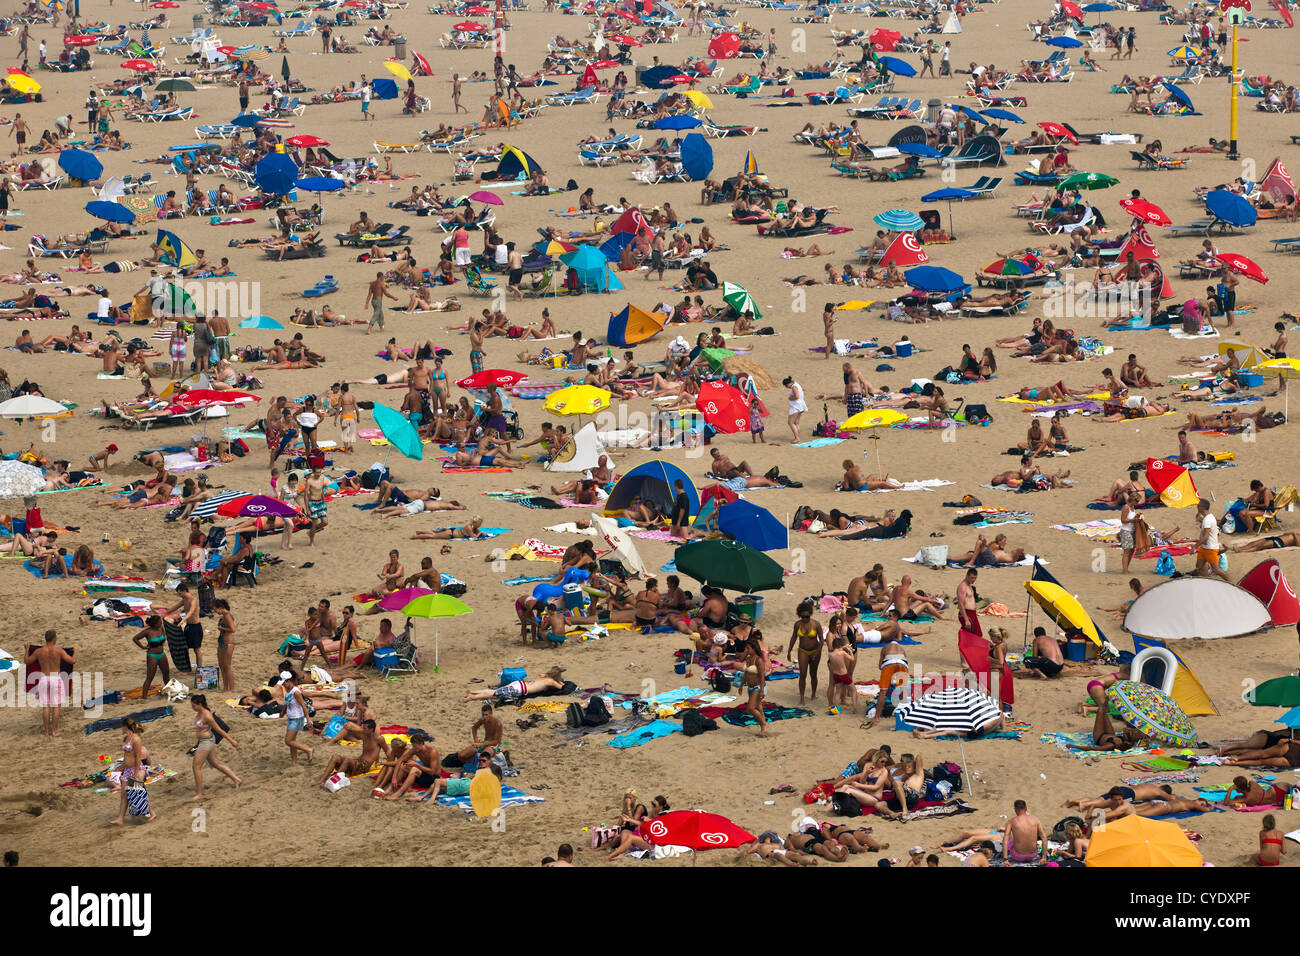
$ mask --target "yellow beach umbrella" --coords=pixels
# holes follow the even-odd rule
[[[872,305],[877,300],[851,300],[837,306],[835,310],[842,311],[860,311]]]
[[[1255,371],[1264,375],[1276,375],[1289,378],[1300,377],[1300,359],[1292,358],[1281,358],[1277,359],[1270,359],[1256,363]]]
[[[1199,867],[1203,865],[1203,857],[1178,823],[1130,815],[1109,823],[1093,832],[1088,848],[1085,863],[1087,867],[1137,868],[1172,867]]]
[[[697,108],[705,110],[712,109],[714,105],[708,96],[702,92],[695,90],[687,90],[684,94],[687,99]]]
[[[547,412],[564,416],[591,414],[609,408],[611,396],[609,391],[586,384],[576,384],[549,394],[544,406]]]
[[[8,86],[16,92],[23,95],[33,95],[41,92],[42,88],[31,76],[21,73],[7,75],[6,80]]]
[[[1268,360],[1269,356],[1263,349],[1239,339],[1231,339],[1220,343],[1217,350],[1219,355],[1235,354],[1239,368],[1246,369]]]
[[[887,408],[883,409],[867,409],[852,416],[840,425],[840,428],[847,430],[860,430],[877,427],[888,426],[908,420],[908,416],[899,410]]]
[[[1039,580],[1030,580],[1025,583],[1025,587],[1029,594],[1058,625],[1067,630],[1077,630],[1099,647],[1102,642],[1095,625],[1086,611],[1077,599],[1057,583]]]
[[[393,61],[384,61],[383,66],[391,73],[402,81],[407,82],[413,80],[413,76],[407,68],[403,64]]]

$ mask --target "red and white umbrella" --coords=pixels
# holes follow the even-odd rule
[[[1068,139],[1073,145],[1078,145],[1078,140],[1075,134],[1065,127],[1060,124],[1048,121],[1044,121],[1036,124],[1051,136],[1055,137]]]
[[[314,147],[329,146],[328,141],[312,134],[298,134],[286,140],[286,144],[297,147]]]
[[[73,35],[64,38],[64,44],[68,46],[89,46],[97,44],[100,41],[98,37],[91,35]]]
[[[1141,220],[1145,223],[1158,226],[1170,226],[1173,222],[1159,206],[1145,199],[1138,197],[1131,197],[1119,201],[1119,206],[1136,219]]]
[[[467,8],[464,13],[468,15],[481,15],[493,12],[488,8],[481,5],[474,5]]]
[[[634,13],[624,10],[616,11],[616,16],[620,17],[634,23],[641,23],[642,21],[641,17]]]
[[[229,390],[192,389],[182,392],[175,396],[175,401],[179,404],[185,405],[191,408],[219,405],[242,405],[247,403],[260,401],[260,397],[241,391]]]
[[[600,60],[590,64],[591,68],[598,70],[618,67],[622,65],[618,61],[612,60]]]
[[[708,56],[717,59],[729,59],[737,56],[740,48],[740,37],[734,33],[722,33],[712,39],[708,46]]]
[[[463,388],[474,390],[482,390],[494,385],[499,387],[508,388],[527,378],[526,373],[508,370],[496,369],[488,369],[459,380],[455,384]]]
[[[868,41],[877,52],[893,52],[902,38],[900,32],[877,27],[868,37]]]
[[[1084,13],[1081,7],[1072,0],[1062,0],[1061,6],[1064,13],[1069,17],[1082,21],[1084,18]]]
[[[228,56],[236,52],[237,47],[229,45],[224,45],[216,47],[216,52],[221,53]]]
[[[681,810],[665,813],[642,824],[641,830],[651,842],[657,845],[686,847],[692,850],[703,850],[739,847],[756,841],[756,837],[727,818],[717,814],[693,810]]]
[[[154,72],[158,69],[155,63],[145,60],[134,59],[125,61],[121,64],[122,68],[137,72]]]
[[[488,28],[483,24],[470,21],[466,21],[455,25],[452,29],[459,32],[483,32]]]
[[[750,418],[750,400],[745,394],[733,386],[721,381],[710,381],[701,386],[697,396],[696,409],[703,413],[705,421],[717,431],[724,433],[739,433],[748,429]]]
[[[1269,281],[1268,277],[1257,263],[1245,256],[1234,253],[1221,253],[1216,254],[1216,258],[1234,272],[1261,284],[1265,284]]]
[[[686,85],[695,82],[696,78],[692,76],[684,74],[679,74],[675,76],[667,78],[667,82],[678,85]]]
[[[175,9],[179,7],[179,3],[175,2],[172,0],[155,0],[155,2],[150,3],[148,7],[155,9]]]
[[[618,45],[633,47],[641,47],[642,43],[634,38],[626,35],[618,34],[614,34],[607,38]]]

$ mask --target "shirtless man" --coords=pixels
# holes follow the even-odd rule
[[[1099,809],[1105,811],[1116,810],[1126,802],[1132,803],[1163,799],[1174,795],[1169,784],[1136,784],[1132,786],[1114,786],[1101,797],[1093,798],[1078,798],[1067,800],[1061,805],[1065,808],[1076,808],[1086,816],[1091,816],[1091,811]]]
[[[857,694],[853,685],[853,668],[856,663],[856,657],[848,648],[848,639],[840,634],[832,641],[832,648],[827,657],[829,671],[831,678],[827,688],[827,706],[831,708],[849,703],[853,714],[857,713]]]
[[[739,465],[734,464],[728,456],[716,447],[711,449],[710,453],[713,460],[709,470],[712,475],[723,478],[752,477],[753,472],[748,462],[743,460]]]
[[[441,589],[441,574],[434,566],[431,557],[426,556],[421,559],[420,570],[404,579],[401,585],[403,587],[422,587],[438,593]]]
[[[454,755],[456,761],[462,766],[468,765],[480,754],[490,754],[498,748],[503,740],[504,732],[503,723],[496,717],[491,703],[486,703],[482,706],[480,718],[471,726],[471,745],[461,750]],[[478,735],[481,729],[483,733],[483,741],[478,741]]]
[[[1130,388],[1149,387],[1156,387],[1156,384],[1149,379],[1146,368],[1138,362],[1136,354],[1130,353],[1121,368],[1119,377],[1123,384]]]
[[[327,779],[337,771],[349,777],[367,773],[375,765],[381,751],[386,758],[391,756],[389,746],[384,737],[377,732],[377,725],[375,719],[363,719],[360,724],[359,740],[361,745],[361,753],[356,756],[337,754],[331,756],[321,777],[317,782],[317,786],[324,787]]]
[[[1003,835],[1004,854],[1009,862],[1027,863],[1036,860],[1039,865],[1046,865],[1048,850],[1048,837],[1040,820],[1028,813],[1026,801],[1017,799],[1013,805],[1014,815],[1008,823]]]
[[[958,610],[958,618],[960,626],[972,634],[982,636],[982,630],[977,615],[976,603],[979,596],[974,586],[979,572],[974,568],[969,568],[956,590],[956,602]]]
[[[938,599],[925,595],[919,595],[912,590],[912,578],[908,575],[904,575],[898,584],[893,587],[890,592],[890,599],[893,606],[898,610],[900,617],[904,617],[910,612],[917,614],[927,614],[939,620],[945,620],[940,611],[943,605]]]
[[[383,299],[388,298],[398,302],[397,296],[389,291],[385,282],[383,271],[376,272],[376,278],[369,284],[366,299],[362,308],[368,307],[372,310],[370,319],[365,334],[369,335],[372,329],[377,326],[382,333],[384,329]]]
[[[316,535],[326,527],[328,518],[328,507],[325,497],[327,480],[318,465],[312,467],[311,474],[304,480],[300,495],[303,512],[310,517],[309,536],[309,546],[313,546]]]
[[[922,757],[906,753],[901,755],[899,765],[889,771],[893,780],[892,787],[895,793],[894,799],[891,803],[891,808],[899,811],[902,817],[906,818],[909,806],[914,810],[921,799],[925,786],[925,782]],[[896,802],[898,807],[892,806]]]
[[[440,759],[438,750],[428,744],[425,737],[418,733],[411,736],[411,743],[394,772],[393,779],[403,778],[400,787],[384,796],[386,800],[396,800],[413,787],[420,789],[431,787],[440,777]]]
[[[1032,648],[1033,654],[1023,660],[1025,672],[1036,679],[1050,679],[1059,675],[1064,666],[1064,658],[1058,641],[1053,636],[1049,636],[1042,626],[1035,628]]]
[[[181,583],[175,591],[180,601],[163,615],[165,619],[170,619],[183,627],[186,645],[194,654],[195,666],[202,666],[202,652],[203,626],[199,619],[199,602],[187,583]]]
[[[504,701],[520,699],[542,693],[549,690],[560,690],[564,685],[561,676],[565,669],[553,666],[543,677],[512,682],[493,689],[467,691],[462,699],[463,703],[474,700],[487,700]]]
[[[35,688],[38,703],[42,710],[43,736],[60,737],[61,733],[59,726],[60,715],[67,693],[61,672],[62,665],[76,666],[77,646],[69,654],[56,644],[56,630],[50,629],[45,632],[45,641],[43,645],[30,649],[26,655],[25,664],[38,666],[40,671]]]

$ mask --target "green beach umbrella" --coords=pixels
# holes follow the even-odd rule
[[[1300,677],[1292,675],[1268,680],[1256,686],[1253,693],[1247,693],[1243,698],[1252,705],[1259,706],[1292,707],[1300,705]]]
[[[405,456],[415,460],[423,460],[423,447],[419,434],[415,427],[402,413],[387,406],[376,403],[372,411],[373,416],[385,439]]]
[[[750,593],[766,590],[777,590],[783,588],[783,568],[777,561],[757,549],[733,540],[716,539],[681,546],[676,549],[674,559],[677,569],[701,582],[718,588]]]
[[[737,314],[742,314],[747,310],[752,311],[755,319],[760,319],[762,314],[753,298],[743,286],[730,282],[724,282],[723,289],[723,300],[734,309]]]
[[[472,608],[453,596],[440,593],[431,593],[418,596],[401,608],[401,613],[408,617],[435,619],[457,617],[472,613]],[[435,655],[434,672],[438,673],[439,644],[437,628],[435,624]]]
[[[169,77],[158,82],[155,86],[155,90],[161,92],[196,92],[196,85],[189,79],[182,77]]]
[[[281,73],[282,77],[286,84],[290,81],[292,74],[286,55],[282,57]]]
[[[1114,177],[1099,173],[1090,172],[1086,173],[1075,173],[1066,178],[1058,187],[1058,191],[1073,190],[1088,190],[1109,188],[1118,184],[1119,180]]]
[[[736,355],[737,353],[732,350],[723,348],[704,348],[699,352],[699,357],[705,359],[714,371],[719,371],[723,369],[723,363],[725,359]]]

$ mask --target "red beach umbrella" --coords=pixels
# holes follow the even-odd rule
[[[1245,256],[1234,253],[1218,253],[1216,258],[1223,263],[1232,271],[1261,284],[1265,284],[1269,281],[1268,277],[1257,263]]]
[[[457,381],[455,384],[465,389],[485,389],[493,385],[505,388],[511,387],[527,377],[526,373],[508,370],[496,369],[487,369]]]
[[[723,816],[703,811],[681,810],[669,812],[648,821],[642,825],[642,832],[656,845],[684,846],[694,850],[701,850],[738,847],[756,841],[755,836]]]
[[[1159,226],[1170,226],[1173,222],[1160,207],[1148,200],[1137,197],[1131,197],[1119,201],[1120,207],[1134,217],[1148,224]]]
[[[328,141],[312,134],[299,134],[287,139],[286,144],[297,147],[314,147],[329,146]]]
[[[1036,124],[1050,135],[1054,137],[1068,139],[1073,145],[1078,145],[1078,140],[1074,133],[1060,124],[1053,122],[1047,121]]]
[[[729,433],[737,433],[747,430],[749,426],[749,400],[740,390],[724,382],[712,381],[701,386],[697,397],[696,408],[703,413],[706,422],[718,432]]]
[[[737,56],[740,48],[740,37],[734,33],[723,33],[713,38],[708,45],[708,55],[713,58],[720,59],[729,59]]]

